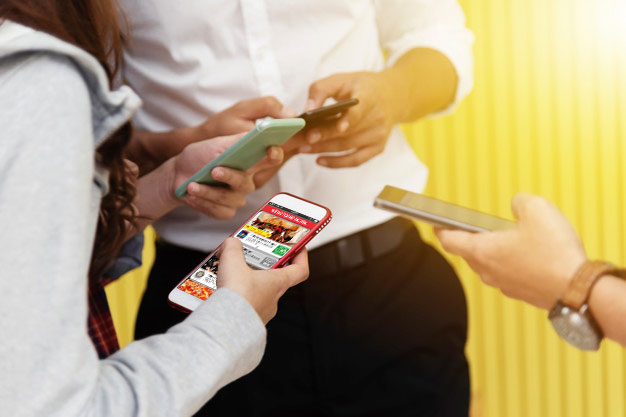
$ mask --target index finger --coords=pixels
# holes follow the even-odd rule
[[[316,127],[314,127],[306,131],[307,144],[314,144],[318,142],[339,138],[351,134],[357,133],[364,130],[360,125],[363,118],[363,108],[358,105],[355,105],[345,110],[338,119]]]
[[[464,231],[435,227],[434,230],[437,237],[446,251],[460,256],[464,258],[472,255],[475,249],[476,243],[476,238],[479,234]]]
[[[347,82],[347,77],[343,74],[335,74],[312,83],[309,89],[309,98],[306,106],[306,110],[310,110],[321,107],[326,100],[331,97],[340,100],[350,98],[350,87]]]

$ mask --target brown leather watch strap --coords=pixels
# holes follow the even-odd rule
[[[589,296],[592,287],[598,278],[607,275],[613,275],[622,278],[626,278],[626,270],[617,268],[610,263],[602,261],[597,261],[587,260],[578,270],[574,276],[561,300],[562,304],[578,311],[585,304]]]

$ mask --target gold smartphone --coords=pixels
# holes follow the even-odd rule
[[[495,216],[491,215],[416,193],[390,186],[385,186],[374,202],[375,207],[390,211],[403,216],[426,222],[433,225],[463,230],[471,232],[480,232],[513,229],[517,223]]]

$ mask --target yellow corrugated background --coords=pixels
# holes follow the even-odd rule
[[[623,196],[626,190],[626,174],[623,164],[626,158],[626,0],[461,0],[476,39],[474,51],[476,60],[474,92],[453,116],[406,126],[406,131],[419,156],[431,169],[427,194],[509,218],[509,200],[518,190],[540,194],[556,202],[580,232],[590,256],[626,265],[626,204]],[[474,417],[626,417],[626,351],[614,343],[605,342],[599,353],[583,353],[567,346],[552,332],[544,312],[504,298],[497,291],[485,287],[461,261],[452,259],[463,281],[469,301],[470,333],[468,352],[472,369]],[[122,344],[130,342],[137,303],[146,280],[141,272],[136,272],[109,287],[108,292]],[[430,227],[420,227],[427,238],[433,240]],[[145,252],[147,261],[151,262],[152,250],[149,246]]]

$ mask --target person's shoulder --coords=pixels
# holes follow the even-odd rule
[[[87,85],[80,72],[67,56],[43,52],[28,53],[13,56],[8,59],[0,60],[0,123],[3,127],[3,141],[7,154],[15,153],[36,152],[46,158],[56,155],[59,149],[84,149],[88,142],[93,148],[93,139],[87,140],[92,133],[91,122],[92,118],[90,95]]]
[[[57,90],[77,89],[83,91],[87,88],[84,78],[72,59],[64,55],[43,51],[34,51],[17,54],[0,60],[0,84],[5,86],[9,84],[22,86],[20,90],[31,89],[35,86],[44,88],[41,93]]]
[[[10,81],[12,86],[28,84],[30,92],[36,82],[42,96],[46,93],[56,96],[67,94],[72,97],[76,94],[84,95],[87,91],[90,102],[87,108],[92,114],[92,124],[95,143],[99,144],[130,119],[142,101],[128,86],[123,86],[116,90],[111,90],[110,81],[104,68],[97,59],[78,47],[48,34],[10,21],[0,22],[0,64],[3,60],[9,68],[0,69],[0,74],[4,72],[4,81]],[[32,76],[33,71],[39,74],[29,81],[26,77]],[[18,75],[21,82],[15,82],[12,77]],[[60,103],[69,106],[73,103]],[[50,77],[47,83],[45,77]]]
[[[64,87],[69,80],[69,87],[84,86],[84,81],[79,80],[81,76],[79,69],[71,59],[75,55],[89,55],[74,46],[48,34],[11,21],[4,20],[0,22],[0,83],[5,86],[11,86],[20,85],[24,88],[29,88],[29,84],[34,84],[42,79],[47,79],[47,83],[51,88]],[[16,81],[25,81],[20,84]]]
[[[42,110],[49,109],[79,111],[89,108],[89,92],[88,87],[80,71],[69,57],[63,55],[47,52],[40,51],[17,54],[0,60],[0,102],[2,108],[12,107],[16,109],[23,106],[31,107],[31,111],[37,108]]]

